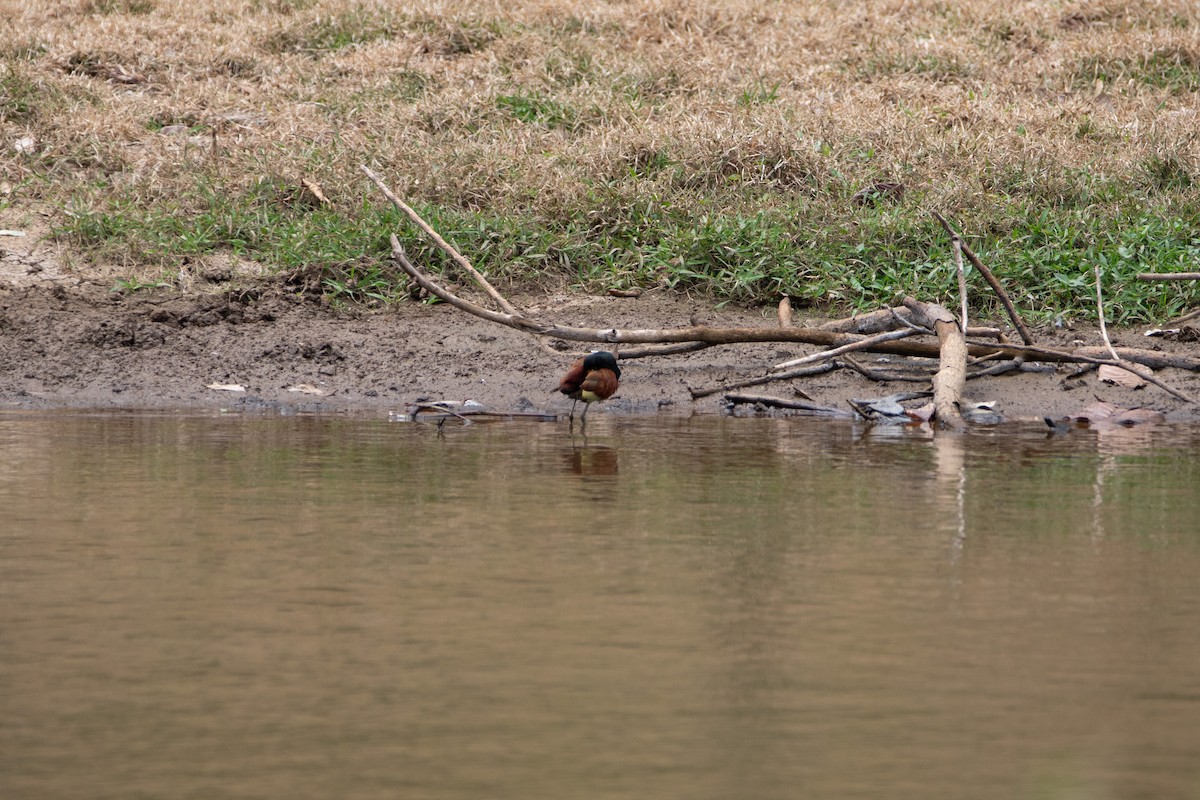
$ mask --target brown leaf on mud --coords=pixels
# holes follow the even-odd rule
[[[1098,377],[1101,382],[1118,385],[1133,389],[1139,389],[1147,386],[1147,381],[1132,371],[1112,365],[1104,364],[1098,368]]]
[[[327,394],[325,391],[309,384],[300,384],[288,387],[287,391],[319,396],[323,396]]]
[[[239,384],[218,384],[214,383],[212,384],[208,384],[206,388],[213,390],[235,392],[245,392],[246,388]]]

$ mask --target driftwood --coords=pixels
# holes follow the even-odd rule
[[[950,311],[939,305],[921,302],[907,297],[903,304],[912,311],[917,322],[933,328],[937,332],[940,348],[940,368],[933,378],[934,402],[938,423],[945,428],[960,430],[967,426],[959,410],[966,372],[967,346],[958,322]]]
[[[1200,280],[1200,272],[1180,272],[1176,273],[1138,273],[1136,276],[1138,280],[1153,281],[1185,281]]]
[[[739,393],[726,393],[725,400],[732,404],[757,404],[769,407],[806,411],[810,413],[843,417],[849,417],[849,413],[838,409],[820,406],[812,403],[800,400],[792,400],[766,395],[759,395]]]
[[[962,251],[989,284],[998,297],[1017,330],[1023,342],[1027,345],[1033,344],[1033,337],[1021,318],[1006,291],[989,268],[982,263],[963,239],[936,210],[930,212],[951,237],[959,242]]]

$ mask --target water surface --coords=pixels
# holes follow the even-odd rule
[[[592,417],[587,441],[556,424],[502,423],[444,427],[364,418],[11,413],[0,419],[0,797],[25,798],[992,798],[1200,798],[1200,431],[1178,426],[1051,435],[1032,427],[955,436],[793,420]]]

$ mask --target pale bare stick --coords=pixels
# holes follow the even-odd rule
[[[952,242],[952,248],[956,265],[957,278],[959,290],[961,311],[960,328],[965,335],[968,325],[968,314],[967,287],[962,257],[962,243],[960,239],[954,238]]]
[[[1108,351],[1112,357],[1111,365],[1125,370],[1157,386],[1172,395],[1188,402],[1192,402],[1188,396],[1170,387],[1156,378],[1149,370],[1123,360],[1112,344],[1107,332],[1103,306],[1101,278],[1098,264],[1093,261],[1093,269],[1095,280],[1097,311],[1101,336]]]
[[[1095,283],[1097,312],[1101,336],[1104,343],[1112,357],[1115,361],[1120,362],[1121,360],[1112,344],[1107,332],[1102,297],[1101,276],[1098,263],[1093,262],[1093,268]]]
[[[957,239],[960,243],[962,251],[985,279],[997,295],[1025,344],[1032,345],[1034,340],[1031,333],[1024,323],[1006,291],[988,267],[982,263],[963,239],[936,210],[930,210],[932,215],[953,239]]]
[[[773,366],[773,370],[787,369],[820,362],[845,353],[869,348],[877,343],[905,338],[917,334],[917,330],[904,329],[887,332],[855,341],[832,349],[790,360]]]
[[[1181,272],[1177,273],[1138,273],[1136,276],[1138,280],[1153,281],[1189,281],[1200,280],[1200,272]]]
[[[453,247],[448,243],[409,206],[389,189],[378,175],[366,166],[362,164],[361,169],[387,199],[395,206],[404,213],[434,242],[436,246],[452,258],[456,264],[469,273],[479,285],[505,312],[519,316],[518,310],[507,301],[474,266]]]

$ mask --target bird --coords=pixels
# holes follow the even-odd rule
[[[586,420],[587,410],[591,403],[606,400],[616,392],[621,371],[613,352],[597,351],[575,361],[568,370],[562,379],[557,390],[574,400],[570,414],[571,423],[578,400],[585,401],[585,408],[581,420]]]

